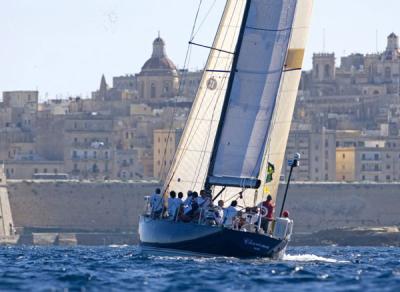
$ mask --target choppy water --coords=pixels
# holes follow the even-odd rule
[[[286,257],[281,261],[272,261],[264,259],[250,260],[242,260],[231,258],[197,258],[142,256],[138,254],[136,247],[128,246],[102,247],[0,247],[0,290],[67,291],[112,291],[127,290],[150,291],[226,291],[230,290],[245,291],[308,291],[312,290],[347,291],[373,290],[386,291],[400,291],[400,248],[358,248],[318,247],[290,248]]]

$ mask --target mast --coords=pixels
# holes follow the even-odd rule
[[[218,144],[220,140],[223,126],[223,123],[226,113],[229,102],[229,97],[231,93],[236,69],[237,69],[237,65],[241,48],[241,45],[243,41],[243,37],[246,23],[248,16],[252,0],[246,0],[246,4],[239,34],[238,39],[235,50],[231,72],[223,104],[220,118],[220,122],[218,126],[209,165],[207,173],[205,188],[208,193],[212,185],[210,183],[209,179],[212,172],[214,168],[215,157],[218,150]]]

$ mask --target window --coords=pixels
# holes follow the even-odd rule
[[[366,178],[363,174],[362,179],[364,182]]]
[[[377,182],[379,181],[379,176],[375,176],[374,180]]]
[[[108,151],[105,151],[105,158],[108,159]]]
[[[375,153],[377,154],[374,154],[374,158],[375,160],[379,160],[379,154]]]
[[[75,162],[73,166],[75,172],[76,171],[78,170],[78,166]]]
[[[324,66],[324,79],[329,79],[331,74],[330,73],[330,66],[331,65],[327,64]]]
[[[151,85],[151,90],[150,97],[152,98],[156,98],[156,88],[154,83],[152,84]]]
[[[76,136],[74,139],[74,143],[77,143],[78,142],[78,138]]]
[[[346,157],[346,155],[344,154],[342,154],[342,158],[345,159]]]
[[[58,173],[58,169],[55,168],[53,171],[56,175]]]
[[[84,151],[84,158],[87,159],[87,151]]]
[[[93,156],[96,160],[97,156],[97,152],[95,150],[93,153]]]
[[[379,171],[379,167],[376,163],[374,166],[374,170],[377,171]]]
[[[72,158],[77,158],[77,152],[75,149],[73,152]]]
[[[47,173],[47,168],[44,168],[43,172],[46,173]]]
[[[38,169],[36,167],[34,170],[35,175],[37,172],[38,174]]]
[[[390,175],[387,175],[386,178],[387,181],[390,181],[391,179]]]

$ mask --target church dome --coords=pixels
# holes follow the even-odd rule
[[[151,58],[146,61],[142,68],[142,73],[154,71],[169,71],[174,74],[177,74],[177,69],[174,63],[167,57],[165,49],[165,42],[159,35],[153,42],[153,52]]]

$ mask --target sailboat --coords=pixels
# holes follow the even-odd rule
[[[312,0],[227,0],[225,7],[206,65],[199,88],[187,121],[171,167],[165,181],[163,192],[167,194],[172,191],[204,190],[211,195],[213,201],[222,199],[226,204],[235,199],[242,208],[241,217],[255,216],[247,212],[251,206],[257,206],[267,195],[276,196],[298,89],[312,8]],[[209,256],[258,257],[281,258],[290,240],[293,223],[289,218],[276,217],[268,232],[260,232],[259,221],[239,226],[221,226],[200,219],[189,223],[158,218],[146,213],[139,218],[139,230],[140,246],[143,252],[152,253]],[[271,167],[276,174],[272,176]]]

